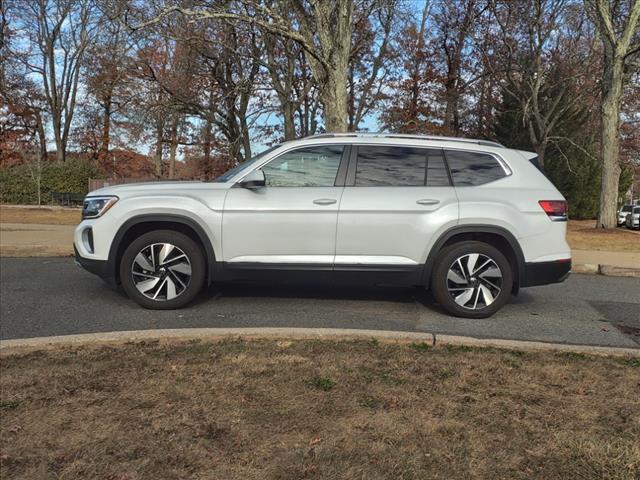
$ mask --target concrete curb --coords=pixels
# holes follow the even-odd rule
[[[636,278],[640,278],[640,268],[631,268],[600,264],[574,264],[572,267],[572,273],[587,274],[597,274],[607,276],[629,277]]]
[[[570,352],[603,355],[640,357],[640,349],[598,346],[574,345],[528,341],[497,339],[488,339],[417,332],[404,332],[372,330],[313,328],[195,328],[191,329],[171,329],[113,332],[7,340],[0,340],[0,353],[5,356],[27,350],[54,348],[62,346],[101,344],[119,344],[138,341],[153,340],[163,341],[197,339],[217,340],[236,337],[256,339],[264,338],[269,339],[281,338],[294,339],[326,339],[339,340],[376,338],[383,341],[396,342],[424,342],[433,346],[450,345],[481,347],[490,347],[534,351],[551,351]]]

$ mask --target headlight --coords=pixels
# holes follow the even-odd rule
[[[118,197],[114,196],[102,196],[100,197],[86,197],[83,204],[82,218],[84,219],[97,218],[101,216],[105,213],[118,201]]]

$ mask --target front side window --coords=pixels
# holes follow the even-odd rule
[[[301,148],[283,154],[261,168],[265,175],[266,186],[273,187],[327,187],[334,186],[344,147],[340,145],[327,145]]]
[[[446,158],[450,169],[453,182],[456,187],[465,186],[473,186],[480,185],[497,180],[506,176],[506,173],[496,158],[491,155],[482,153],[452,150],[446,150]]]
[[[426,149],[390,146],[359,146],[358,150],[355,186],[424,186],[425,182],[426,158]]]

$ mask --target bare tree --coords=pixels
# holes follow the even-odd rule
[[[586,6],[598,30],[604,51],[604,66],[601,84],[602,99],[601,111],[602,133],[601,137],[602,179],[598,220],[598,226],[604,228],[613,228],[617,227],[616,212],[619,180],[621,171],[619,162],[620,144],[619,132],[620,122],[620,110],[625,80],[629,77],[625,72],[625,66],[629,58],[640,51],[639,25],[640,19],[640,0],[630,0],[626,2],[611,2],[607,0],[585,0]],[[624,11],[625,6],[629,9]]]
[[[322,103],[325,127],[328,131],[343,132],[348,130],[348,99],[349,61],[351,57],[355,0],[281,0],[285,10],[293,12],[296,22],[291,22],[278,11],[260,0],[238,0],[243,8],[231,8],[228,3],[212,4],[194,7],[173,6],[162,9],[150,17],[124,0],[124,6],[119,9],[117,13],[132,29],[137,30],[157,24],[170,15],[178,13],[193,19],[209,20],[216,19],[244,22],[259,27],[271,33],[297,42],[305,51],[312,75],[319,88],[319,98]],[[361,3],[374,6],[364,8],[372,12],[382,8],[389,3],[382,0],[367,0]],[[143,17],[134,25],[130,20],[131,15]]]
[[[80,73],[85,60],[85,53],[92,36],[93,6],[89,0],[25,0],[20,4],[19,25],[29,38],[29,50],[14,52],[16,56],[22,59],[29,71],[38,75],[41,81],[49,111],[57,151],[56,156],[59,161],[64,161],[77,101]]]
[[[585,40],[583,34],[583,22],[579,22],[574,29],[567,20],[567,16],[579,13],[570,8],[569,0],[541,0],[527,1],[513,1],[499,2],[494,12],[500,33],[501,52],[498,65],[493,67],[505,75],[503,88],[519,105],[523,123],[527,129],[531,144],[538,155],[540,164],[544,165],[545,153],[549,144],[554,138],[554,131],[558,122],[580,106],[590,93],[586,79],[590,76],[589,65],[593,64],[592,50],[581,45]],[[582,83],[583,88],[577,91],[572,88],[578,83]]]

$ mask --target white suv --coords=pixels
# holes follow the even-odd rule
[[[76,262],[114,284],[121,284],[127,294],[145,308],[174,309],[188,304],[206,284],[219,281],[263,279],[269,281],[285,279],[378,284],[416,285],[430,288],[437,302],[451,315],[479,318],[495,313],[519,288],[564,281],[571,269],[571,251],[565,240],[567,205],[563,197],[537,167],[535,155],[482,140],[385,134],[324,134],[281,144],[239,165],[212,182],[162,182],[119,185],[91,192],[84,201],[83,220],[75,230]]]

